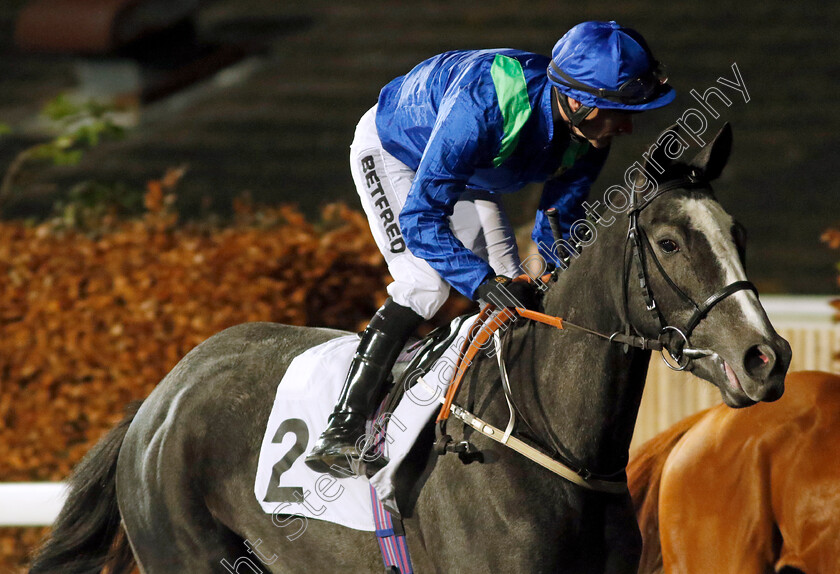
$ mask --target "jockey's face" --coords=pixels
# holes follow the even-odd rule
[[[590,142],[594,148],[604,148],[609,146],[614,136],[633,133],[633,117],[634,113],[620,110],[595,108],[591,112],[575,131]],[[579,108],[581,103],[569,97],[570,108],[575,111]]]
[[[624,134],[632,134],[633,128],[633,118],[630,112],[618,110],[596,108],[579,126],[580,133],[596,148],[603,148],[609,146],[613,137]]]

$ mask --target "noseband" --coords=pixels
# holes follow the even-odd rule
[[[731,283],[722,288],[699,304],[678,287],[665,270],[656,255],[645,232],[640,225],[638,220],[641,212],[660,196],[675,189],[687,189],[708,187],[706,183],[693,172],[688,176],[667,182],[640,203],[635,192],[631,192],[631,197],[627,243],[632,249],[632,262],[647,309],[659,324],[660,328],[659,336],[660,340],[670,334],[676,334],[680,339],[674,349],[666,345],[665,348],[675,364],[667,360],[663,352],[663,360],[669,368],[679,371],[685,370],[692,360],[714,354],[710,350],[691,348],[690,337],[696,327],[714,306],[729,296],[742,290],[750,290],[758,294],[757,288],[752,282],[744,280]],[[671,325],[663,315],[652,291],[647,264],[648,256],[652,260],[668,286],[683,301],[693,308],[693,314],[683,328]],[[623,278],[624,292],[624,310],[627,321],[626,331],[628,336],[631,329],[638,334],[637,330],[630,325],[628,297],[629,269],[625,261]]]

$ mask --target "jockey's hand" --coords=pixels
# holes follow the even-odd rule
[[[508,277],[499,275],[490,277],[483,282],[477,289],[475,294],[476,299],[486,303],[490,303],[498,307],[522,307],[533,310],[537,310],[541,302],[541,293],[534,283],[526,281],[514,281]]]

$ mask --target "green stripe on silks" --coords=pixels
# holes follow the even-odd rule
[[[504,123],[504,133],[498,154],[493,161],[494,167],[498,167],[512,154],[516,147],[521,129],[531,115],[531,107],[528,95],[526,82],[521,64],[518,60],[500,54],[496,54],[491,69],[491,73]]]
[[[573,139],[570,143],[563,155],[561,162],[560,170],[565,171],[574,165],[574,163],[588,151],[590,145],[588,141],[581,141],[577,139]]]

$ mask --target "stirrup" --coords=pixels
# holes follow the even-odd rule
[[[312,452],[305,458],[305,464],[311,469],[316,472],[328,474],[336,478],[345,478],[363,475],[370,478],[385,466],[388,462],[387,458],[381,455],[371,460],[364,460],[355,446],[343,445],[324,452]]]

